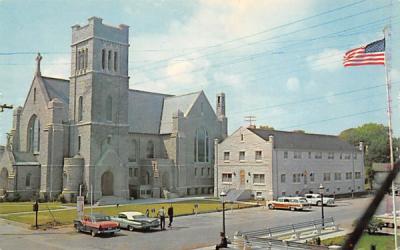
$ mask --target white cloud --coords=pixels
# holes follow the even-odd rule
[[[344,52],[337,49],[334,49],[330,48],[328,49],[324,49],[321,53],[307,57],[307,60],[312,70],[317,71],[321,71],[326,70],[331,72],[336,70],[342,67],[342,60],[344,53]]]
[[[296,77],[290,77],[287,81],[286,85],[288,90],[293,92],[298,90],[300,87],[300,83],[298,78]]]
[[[68,79],[70,75],[70,57],[68,56],[63,56],[55,57],[54,59],[49,56],[50,57],[44,57],[41,62],[41,71],[42,75],[51,77]]]

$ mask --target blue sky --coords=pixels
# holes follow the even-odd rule
[[[204,90],[214,107],[216,93],[223,91],[226,95],[229,132],[246,123],[243,116],[255,115],[257,125],[269,125],[282,130],[302,129],[308,132],[317,133],[337,134],[342,130],[369,122],[387,123],[385,107],[386,103],[385,76],[384,66],[376,66],[343,68],[341,64],[342,55],[346,50],[383,38],[382,30],[392,16],[392,42],[387,45],[391,48],[393,58],[390,73],[393,82],[394,134],[399,135],[399,112],[400,61],[399,52],[400,2],[396,0],[354,0],[350,1],[308,0],[259,0],[158,1],[22,1],[0,0],[0,102],[22,106],[35,72],[35,53],[39,51],[43,54],[42,75],[65,78],[69,76],[71,28],[74,24],[86,25],[88,17],[95,16],[102,17],[104,23],[112,25],[123,23],[130,26],[130,88],[174,94]],[[12,124],[12,112],[7,110],[0,114],[0,140],[2,145]]]

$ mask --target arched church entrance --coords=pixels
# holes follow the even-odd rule
[[[3,195],[6,191],[8,187],[8,178],[9,176],[8,171],[5,167],[1,169],[0,174],[0,195]]]
[[[113,185],[114,185],[113,181],[113,176],[112,172],[108,171],[107,171],[102,175],[101,180],[101,184],[102,196],[111,196],[114,194],[113,189]]]

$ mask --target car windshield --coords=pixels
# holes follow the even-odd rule
[[[110,217],[108,216],[96,215],[98,216],[93,216],[93,220],[97,222],[106,221],[110,221]]]
[[[144,219],[148,218],[144,215],[140,215],[136,216],[133,216],[133,219]]]
[[[307,203],[307,200],[305,198],[301,198],[300,200],[299,198],[300,203]]]

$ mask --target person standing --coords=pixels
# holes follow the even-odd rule
[[[158,215],[159,219],[160,217],[160,228],[161,230],[165,230],[165,211],[163,205],[160,210],[159,208]]]
[[[145,216],[148,217],[149,217],[149,209],[146,209]]]
[[[168,209],[169,223],[168,227],[171,227],[172,226],[173,218],[174,214],[172,204],[171,205]]]

